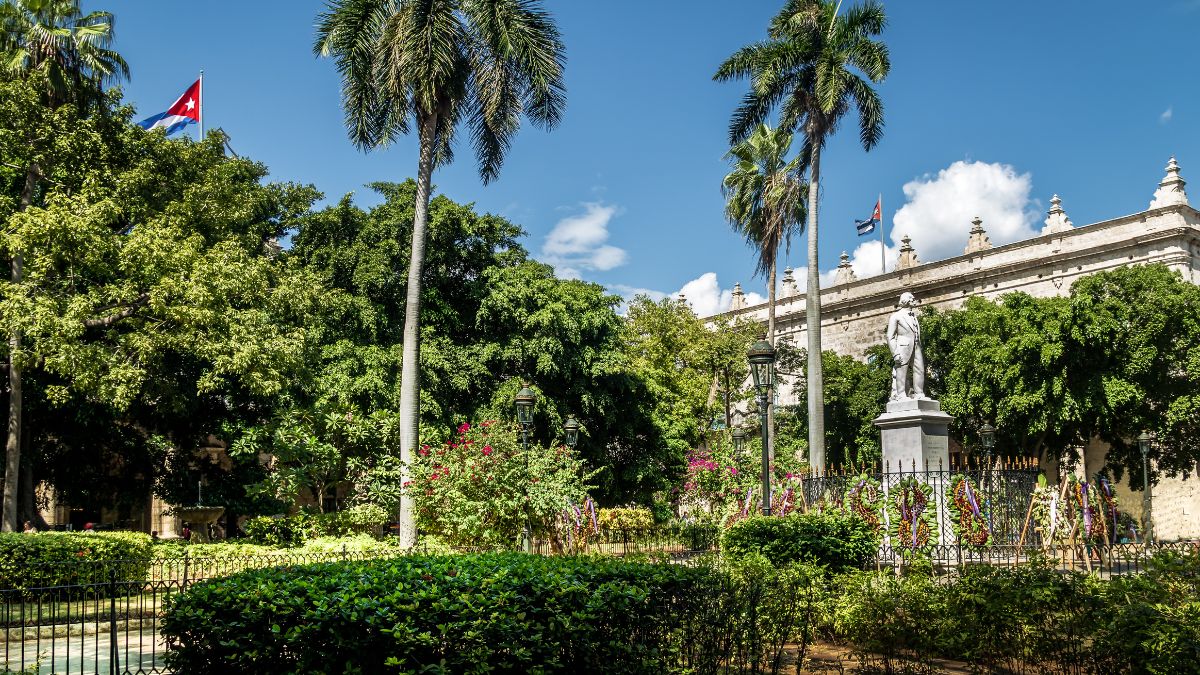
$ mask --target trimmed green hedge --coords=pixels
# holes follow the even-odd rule
[[[381,508],[373,505],[361,505],[344,511],[322,514],[310,514],[304,513],[283,517],[260,517],[249,520],[242,526],[248,542],[259,545],[283,548],[302,546],[306,540],[324,537],[340,537],[360,534],[379,535],[389,515]]]
[[[221,673],[460,672],[658,673],[674,670],[685,643],[676,627],[690,615],[688,604],[704,597],[719,576],[714,571],[675,565],[640,564],[600,557],[543,557],[515,553],[459,556],[412,556],[390,560],[247,571],[236,576],[200,583],[169,599],[161,629],[172,647],[166,659],[177,673]]]
[[[0,589],[30,589],[107,581],[115,573],[121,581],[145,579],[150,565],[152,544],[150,536],[143,533],[126,532],[82,533],[48,532],[35,534],[15,533],[0,533]]]
[[[778,567],[797,562],[804,562],[824,566],[834,572],[861,568],[871,561],[878,549],[879,541],[869,524],[857,516],[839,511],[807,512],[783,516],[753,516],[736,524],[722,535],[721,552],[735,561],[753,553],[761,555]]]

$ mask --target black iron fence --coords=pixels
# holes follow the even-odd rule
[[[385,554],[342,551],[326,553],[289,554],[208,558],[185,555],[170,559],[119,561],[86,561],[67,565],[29,566],[9,574],[7,588],[0,588],[0,630],[4,631],[1,672],[102,674],[165,673],[164,654],[167,649],[159,634],[159,622],[166,599],[198,581],[225,576],[247,569],[382,558]]]
[[[882,467],[876,466],[862,471],[842,469],[813,474],[802,478],[803,504],[808,507],[822,504],[846,509],[845,501],[851,489],[873,488],[879,493],[874,508],[880,511],[882,520],[888,517],[881,512],[888,508],[897,486],[910,479],[929,487],[932,500],[928,510],[939,534],[937,544],[947,547],[957,545],[947,489],[961,477],[968,479],[987,525],[990,545],[997,546],[1040,543],[1036,532],[1029,528],[1030,506],[1037,485],[1039,469],[1032,464],[995,462],[986,464],[938,465],[895,464]]]

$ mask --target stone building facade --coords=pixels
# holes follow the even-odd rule
[[[903,238],[894,269],[884,274],[858,280],[844,252],[832,285],[821,289],[822,309],[821,329],[824,349],[860,358],[870,346],[884,343],[887,320],[902,292],[911,291],[923,304],[944,310],[961,307],[969,297],[980,296],[992,299],[1018,290],[1037,297],[1066,296],[1073,282],[1082,276],[1129,265],[1161,263],[1181,273],[1184,279],[1200,285],[1200,212],[1190,206],[1179,166],[1173,156],[1146,211],[1082,226],[1073,225],[1055,194],[1039,237],[994,247],[987,236],[985,223],[977,218],[964,225],[964,254],[935,262],[921,263],[909,237]],[[1194,470],[1188,480],[1164,479],[1154,489],[1154,520],[1160,538],[1200,538],[1200,471]],[[777,335],[801,347],[806,344],[805,294],[797,291],[790,269],[785,272],[776,307]],[[766,322],[767,304],[747,305],[739,284],[734,290],[732,307],[726,315]],[[1083,453],[1088,473],[1102,469],[1107,447],[1096,441]],[[1141,493],[1119,486],[1124,507],[1134,515],[1141,514]],[[777,402],[783,405],[802,404],[786,377],[780,384]]]

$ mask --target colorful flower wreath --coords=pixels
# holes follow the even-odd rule
[[[931,487],[910,477],[900,480],[890,491],[890,507],[892,519],[890,533],[894,538],[894,546],[903,551],[927,551],[937,543],[937,526],[934,514],[936,507]]]
[[[850,480],[850,486],[846,491],[843,506],[849,512],[857,515],[869,524],[877,534],[881,534],[884,528],[881,515],[884,498],[884,494],[879,482],[864,473]]]
[[[947,485],[946,495],[952,517],[951,525],[960,544],[976,550],[983,549],[989,543],[991,536],[987,518],[986,505],[975,481],[964,474],[955,474]]]

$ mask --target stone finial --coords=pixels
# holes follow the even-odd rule
[[[1047,217],[1044,222],[1045,226],[1042,232],[1044,234],[1058,233],[1067,231],[1073,228],[1073,224],[1069,219],[1061,206],[1062,201],[1058,195],[1054,194],[1051,199],[1051,207],[1047,213]]]
[[[981,252],[992,248],[992,245],[982,225],[982,221],[977,215],[972,221],[972,227],[969,233],[969,239],[964,252],[967,254]]]
[[[1185,189],[1185,182],[1180,175],[1180,168],[1172,154],[1166,169],[1166,175],[1160,183],[1149,206],[1150,209],[1179,205],[1187,205],[1188,201]]]
[[[896,270],[908,269],[916,266],[920,264],[915,250],[911,244],[911,238],[906,233],[902,239]]]
[[[746,307],[744,294],[739,282],[735,284],[732,293],[732,299],[730,309],[736,310]]]
[[[856,276],[851,265],[849,256],[844,250],[841,254],[834,281],[834,285],[840,285],[849,283],[857,280]]]
[[[793,273],[795,271],[790,267],[786,267],[784,273],[780,295],[783,298],[794,296],[798,294],[798,288],[795,281]]]

